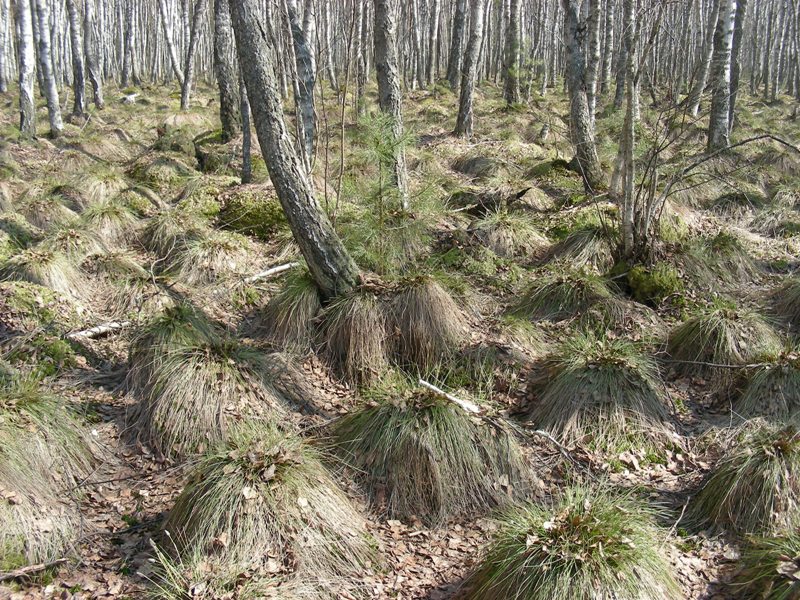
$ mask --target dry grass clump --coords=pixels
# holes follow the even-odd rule
[[[128,241],[135,231],[139,221],[137,213],[127,204],[116,197],[92,203],[82,214],[82,219],[91,230],[101,237],[106,243],[117,244]]]
[[[542,263],[558,260],[570,265],[574,268],[588,268],[603,273],[612,267],[615,261],[614,254],[616,250],[615,231],[613,227],[602,224],[587,224],[576,229],[570,233],[562,240],[554,244],[548,251],[542,259]]]
[[[716,381],[730,382],[735,375],[735,370],[727,367],[756,362],[765,355],[777,355],[782,347],[781,340],[771,325],[759,314],[751,310],[737,308],[733,303],[718,303],[704,309],[679,325],[670,333],[667,344],[667,350],[678,373],[688,377],[712,378]]]
[[[334,423],[333,433],[336,453],[355,470],[355,476],[377,508],[385,499],[387,512],[394,517],[416,516],[431,524],[440,524],[450,517],[486,511],[522,496],[527,488],[527,468],[519,445],[509,427],[500,419],[476,417],[448,400],[406,385],[395,389],[388,384],[367,394],[376,401],[354,412]]]
[[[784,422],[797,419],[800,414],[800,355],[794,350],[781,354],[774,362],[758,367],[748,380],[734,406],[734,412],[745,418],[763,417],[775,422]]]
[[[579,334],[566,342],[547,362],[547,374],[540,383],[538,396],[530,411],[530,417],[537,427],[543,428],[568,443],[589,442],[602,449],[614,449],[625,446],[631,442],[668,441],[676,439],[669,425],[668,397],[654,361],[643,353],[631,342],[621,339],[604,339],[589,335]]]
[[[66,226],[55,228],[42,240],[41,247],[62,254],[77,264],[92,255],[100,255],[106,253],[108,250],[102,239],[91,229],[82,224],[71,224]]]
[[[581,271],[570,269],[566,266],[538,278],[522,295],[514,310],[515,314],[534,320],[542,319],[556,321],[574,317],[585,312],[595,304],[613,297],[612,293],[603,279],[597,276]]]
[[[470,230],[480,244],[486,246],[499,256],[507,258],[519,257],[526,259],[533,259],[540,255],[549,245],[549,241],[537,228],[528,214],[499,209],[488,213],[470,226]]]
[[[766,202],[763,192],[757,189],[744,189],[729,191],[719,196],[710,204],[709,208],[714,212],[724,217],[735,218],[741,218],[765,206]]]
[[[770,307],[773,314],[790,325],[793,329],[800,329],[800,278],[796,277],[789,277],[776,289],[769,295]]]
[[[45,230],[68,225],[78,220],[78,214],[66,206],[58,196],[53,196],[34,186],[21,198],[18,204],[18,212],[24,216],[29,223],[35,227]]]
[[[389,351],[385,310],[379,299],[371,291],[358,290],[336,299],[324,310],[319,335],[321,351],[343,378],[350,382],[360,384],[370,384],[387,371],[389,363],[388,359]]]
[[[732,590],[738,598],[750,600],[791,600],[798,597],[800,589],[800,531],[796,525],[778,537],[754,537],[749,539],[742,550],[739,569],[731,585]]]
[[[200,239],[209,233],[206,223],[195,214],[172,208],[161,211],[153,217],[149,219],[142,233],[142,242],[145,248],[164,259],[169,257],[186,246],[190,240]]]
[[[54,251],[41,246],[37,246],[21,252],[5,261],[0,268],[0,276],[2,280],[25,281],[46,287],[75,299],[80,299],[89,293],[89,284],[83,275],[68,257],[60,252]]]
[[[707,288],[711,282],[717,281],[728,286],[744,283],[751,282],[758,277],[759,271],[755,261],[736,236],[723,231],[712,237],[703,238],[697,243],[692,243],[687,247],[683,262],[689,275],[701,286]]]
[[[0,570],[4,571],[35,563],[61,558],[79,535],[80,519],[73,501],[65,492],[90,473],[94,464],[91,445],[75,418],[61,400],[41,390],[35,382],[21,378],[9,371],[4,373],[0,387]]]
[[[314,320],[322,309],[319,293],[316,285],[306,269],[289,275],[282,289],[270,299],[259,315],[256,327],[259,335],[263,335],[272,343],[279,347],[300,352],[306,352],[311,349],[314,338]]]
[[[794,425],[776,429],[761,422],[750,422],[732,439],[730,448],[706,477],[700,490],[691,499],[687,512],[687,521],[696,526],[714,525],[739,534],[775,534],[785,529],[796,519],[800,492],[800,435]]]
[[[140,265],[134,256],[124,252],[113,252],[108,254],[93,257],[88,267],[93,272],[103,277],[107,285],[102,298],[106,310],[115,315],[124,315],[132,312],[145,310],[165,300],[164,295],[158,292],[154,286],[154,279],[152,273]]]
[[[620,600],[681,599],[682,593],[660,542],[666,535],[657,525],[658,511],[629,492],[614,492],[606,485],[573,485],[562,492],[550,508],[531,503],[509,508],[499,518],[500,528],[479,567],[465,582],[466,598],[473,600],[505,600],[511,598],[538,600],[584,600],[611,599]]]
[[[188,238],[171,253],[167,261],[166,272],[184,281],[190,285],[200,285],[213,283],[230,274],[241,272],[248,259],[248,246],[247,239],[238,234],[211,231],[204,235]]]
[[[226,442],[215,445],[196,462],[188,483],[176,501],[165,524],[182,556],[199,552],[245,571],[290,573],[301,579],[333,586],[358,579],[376,561],[376,553],[364,521],[321,463],[319,453],[300,438],[268,423],[236,429]]]
[[[438,363],[444,362],[457,351],[466,337],[465,316],[461,310],[443,286],[430,276],[420,276],[401,283],[389,306],[391,328],[397,333],[396,352],[401,363],[413,365],[423,372]]]
[[[118,169],[112,166],[99,166],[93,169],[75,174],[69,183],[71,187],[79,192],[81,198],[85,199],[85,206],[111,199],[128,187],[128,182]]]
[[[800,218],[796,209],[797,208],[784,206],[777,203],[773,203],[757,213],[748,223],[749,228],[760,234],[772,237],[788,237],[800,233]]]

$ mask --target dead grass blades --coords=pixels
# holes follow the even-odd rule
[[[745,418],[763,417],[774,422],[795,421],[800,414],[800,356],[794,348],[791,352],[783,352],[774,362],[758,367],[752,374],[734,405],[734,412]]]
[[[281,290],[270,299],[257,318],[256,328],[258,333],[279,347],[298,352],[306,352],[311,349],[314,337],[314,321],[322,309],[319,293],[316,285],[306,269],[290,274]]]
[[[0,268],[0,277],[4,280],[25,281],[46,287],[72,298],[79,300],[89,293],[90,285],[84,276],[67,256],[59,252],[50,250],[41,246],[37,246],[21,252],[5,261]]]
[[[790,600],[797,597],[800,586],[798,575],[800,568],[800,531],[795,527],[777,537],[753,537],[748,540],[742,551],[740,568],[731,586],[737,598],[752,600]]]
[[[573,317],[585,312],[595,304],[613,297],[605,281],[594,275],[581,271],[570,270],[567,266],[562,269],[554,267],[551,272],[538,278],[523,294],[513,313],[534,320],[543,320],[558,321]]]
[[[789,277],[775,290],[769,296],[770,306],[772,314],[789,324],[793,329],[800,329],[800,278],[796,277]]]
[[[248,259],[248,246],[247,239],[238,234],[211,231],[206,234],[195,237],[190,237],[176,248],[176,251],[171,253],[167,261],[166,271],[190,285],[201,285],[214,283],[226,276],[242,271]]]
[[[82,219],[90,229],[103,239],[107,244],[116,244],[127,242],[135,232],[139,220],[133,208],[117,198],[103,200],[92,204],[82,213]]]
[[[510,508],[499,517],[500,528],[480,566],[467,580],[465,597],[471,600],[505,600],[510,598],[592,600],[609,597],[618,600],[681,599],[682,593],[660,543],[665,536],[656,523],[658,511],[629,492],[615,492],[605,485],[573,485],[562,492],[550,508],[531,503]]]
[[[530,215],[501,209],[490,212],[470,226],[470,230],[480,244],[489,248],[497,255],[507,258],[519,257],[525,259],[536,259],[549,245],[549,241],[538,229],[534,224]]]

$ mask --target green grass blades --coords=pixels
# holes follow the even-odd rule
[[[567,268],[563,270],[552,269],[552,272],[538,278],[523,294],[513,312],[518,316],[523,316],[532,320],[543,319],[553,321],[558,321],[573,317],[585,312],[598,302],[612,298],[613,296],[606,283],[599,277],[580,271],[575,271]]]
[[[511,430],[499,420],[481,419],[470,415],[450,401],[423,392],[399,389],[377,392],[377,404],[364,407],[340,419],[333,427],[336,452],[352,468],[375,508],[381,508],[384,502],[390,515],[403,518],[415,515],[430,525],[441,525],[450,517],[481,513],[506,503],[524,493],[527,486],[526,466],[519,446]]]
[[[643,443],[676,439],[669,424],[668,398],[654,361],[642,353],[633,343],[620,339],[610,340],[588,335],[577,335],[565,343],[547,362],[547,375],[541,378],[536,399],[531,408],[530,417],[536,426],[550,431],[556,437],[568,443],[589,442],[599,448],[610,450],[626,447],[632,442]]]
[[[282,289],[268,301],[258,316],[255,326],[258,335],[263,336],[278,347],[302,353],[310,350],[314,340],[314,321],[322,309],[319,291],[310,274],[306,269],[289,275]]]
[[[769,297],[771,312],[777,317],[788,324],[794,329],[800,328],[800,278],[796,277],[789,277],[775,290],[771,293]]]
[[[195,464],[188,483],[174,505],[165,524],[181,555],[190,556],[198,551],[208,556],[218,555],[227,565],[245,570],[266,568],[271,560],[275,565],[272,570],[289,571],[309,581],[332,581],[357,578],[376,558],[373,541],[368,534],[363,520],[323,466],[317,451],[298,437],[266,422],[234,430],[226,443],[216,445]]]
[[[530,503],[509,508],[499,518],[500,528],[479,567],[465,582],[465,598],[472,600],[561,600],[596,600],[600,598],[613,598],[617,600],[677,600],[683,597],[662,549],[662,541],[666,535],[656,524],[657,511],[630,492],[617,492],[604,485],[571,485],[548,507]]]
[[[730,588],[738,598],[745,600],[796,600],[800,595],[800,532],[796,525],[781,536],[771,538],[753,537],[747,541],[742,551],[740,567]]]
[[[490,212],[472,224],[469,230],[476,239],[478,243],[489,248],[496,254],[505,258],[518,258],[532,260],[539,256],[549,245],[549,241],[536,227],[531,216],[523,212],[516,212],[505,209],[498,209]]]
[[[797,514],[797,505],[800,498],[800,436],[794,426],[779,429],[760,422],[751,422],[743,427],[731,441],[730,448],[704,480],[701,488],[691,501],[687,513],[687,521],[696,527],[715,526],[740,534],[768,535],[777,533],[790,524]]]

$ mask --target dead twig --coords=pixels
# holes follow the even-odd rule
[[[21,579],[66,563],[68,559],[64,558],[61,558],[53,561],[26,566],[15,570],[0,573],[0,582]]]

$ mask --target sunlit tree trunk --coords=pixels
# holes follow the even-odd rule
[[[36,111],[34,95],[35,69],[35,56],[33,32],[33,23],[30,3],[26,0],[22,0],[15,3],[16,10],[15,14],[18,32],[18,44],[19,62],[18,69],[20,120],[20,132],[22,137],[29,139],[36,136]]]
[[[235,44],[228,5],[228,0],[214,0],[214,15],[215,19],[214,48],[216,72],[220,99],[220,117],[222,129],[222,139],[226,142],[236,137],[240,131],[241,117],[240,109],[241,103],[239,96],[239,70],[235,54]]]
[[[521,35],[520,18],[520,0],[510,0],[510,5],[508,25],[506,35],[505,53],[504,86],[504,98],[509,106],[520,102],[520,86],[519,82],[520,64],[520,39]]]
[[[104,101],[102,71],[98,55],[98,50],[100,43],[96,31],[97,26],[94,0],[86,0],[84,5],[85,9],[84,24],[84,51],[86,59],[86,65],[93,94],[93,102],[98,110],[102,110],[105,105]]]
[[[39,66],[41,70],[45,96],[47,103],[51,137],[58,138],[63,132],[63,125],[56,79],[53,67],[51,48],[51,33],[49,25],[50,17],[48,0],[35,0],[39,26]]]
[[[180,61],[178,57],[178,52],[176,48],[172,33],[172,26],[166,5],[166,0],[158,0],[158,5],[166,44],[172,70],[180,85],[183,86],[184,74],[180,65]]]
[[[474,89],[477,76],[479,55],[483,36],[484,22],[484,0],[470,0],[470,34],[464,61],[462,73],[458,116],[455,131],[455,135],[468,138],[472,136],[474,123],[473,104]]]
[[[196,52],[199,39],[200,28],[204,17],[208,0],[197,0],[195,6],[188,46],[186,53],[183,84],[181,90],[181,110],[186,111],[189,107],[191,92],[194,82],[194,75],[196,60]]]
[[[467,0],[456,0],[455,14],[453,19],[453,23],[450,48],[448,60],[447,77],[452,90],[457,90],[461,79],[461,69],[464,45],[464,38],[467,8]]]
[[[70,23],[70,38],[72,57],[74,98],[73,107],[73,115],[80,117],[86,113],[85,76],[85,69],[81,22],[79,13],[76,4],[76,0],[66,0]]]
[[[714,47],[710,80],[712,91],[711,108],[709,118],[708,139],[707,150],[711,152],[724,148],[729,145],[729,138],[730,128],[729,117],[731,82],[731,62],[733,27],[733,23],[736,7],[736,0],[721,0],[714,38]]]
[[[709,22],[707,26],[706,33],[703,45],[703,52],[687,101],[687,112],[694,117],[698,116],[701,97],[707,85],[714,47],[713,38],[719,12],[720,0],[714,0]]]

